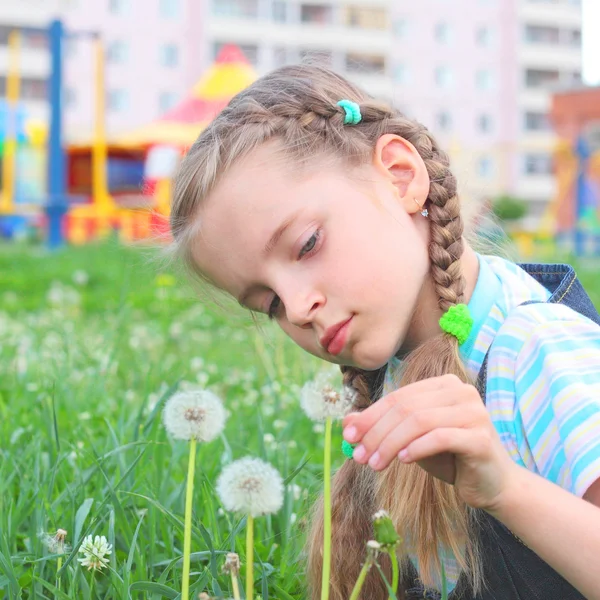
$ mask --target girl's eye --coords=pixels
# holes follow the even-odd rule
[[[269,307],[268,312],[268,318],[272,320],[273,319],[274,319],[280,306],[281,302],[279,297],[275,295]]]
[[[310,253],[315,247],[320,237],[320,230],[316,230],[302,248],[299,254],[299,259],[306,254]]]

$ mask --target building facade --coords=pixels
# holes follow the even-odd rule
[[[99,31],[106,45],[107,126],[113,135],[152,120],[180,100],[225,43],[236,42],[261,74],[281,65],[309,58],[329,65],[430,127],[450,154],[465,197],[490,198],[505,193],[529,199],[534,219],[555,190],[552,168],[553,135],[548,117],[552,92],[581,82],[581,0],[418,0],[167,0],[11,0],[0,5],[0,91],[3,63],[2,30],[29,19],[41,25],[53,11],[61,15],[70,31]],[[84,137],[92,131],[93,99],[93,62],[89,40],[75,37],[67,42],[65,66],[65,99],[67,130],[71,138]],[[39,79],[45,77],[43,51],[32,52],[27,73]]]

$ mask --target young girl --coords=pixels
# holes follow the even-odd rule
[[[401,598],[438,598],[443,575],[454,599],[600,599],[600,330],[598,316],[569,266],[551,265],[520,267],[502,259],[478,255],[465,243],[456,183],[446,157],[425,127],[373,98],[331,71],[315,66],[290,66],[276,70],[237,95],[199,137],[184,160],[176,180],[171,222],[175,248],[194,273],[233,296],[248,309],[268,314],[301,348],[341,367],[346,383],[357,389],[356,411],[344,419],[344,439],[358,446],[336,475],[333,486],[333,548],[330,590],[331,600],[347,600],[360,570],[376,509],[389,511],[404,540]],[[322,515],[318,507],[308,539],[311,598],[319,598],[322,546]],[[373,568],[361,597],[371,600],[389,598],[378,572]]]

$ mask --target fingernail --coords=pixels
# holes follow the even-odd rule
[[[366,455],[366,450],[364,446],[362,445],[358,445],[354,450],[353,455],[353,459],[357,461],[359,461],[363,459]]]
[[[398,453],[398,457],[401,461],[405,461],[407,459],[408,455],[408,453],[406,449],[403,449]]]
[[[346,428],[345,428],[343,432],[343,437],[349,442],[353,442],[355,439],[357,434],[357,430],[355,426],[350,426]]]
[[[372,468],[377,468],[378,465],[380,460],[380,456],[379,452],[375,452],[371,457],[368,463]]]

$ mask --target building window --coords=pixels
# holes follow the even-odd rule
[[[321,4],[302,4],[300,7],[300,19],[302,23],[321,25],[329,25],[333,23],[333,9],[331,5]]]
[[[395,20],[393,26],[393,30],[394,36],[398,39],[402,39],[406,38],[409,30],[409,24],[407,18],[400,18]]]
[[[478,160],[477,171],[479,176],[483,178],[488,178],[492,176],[494,168],[493,160],[489,157],[485,156],[486,157],[482,157]]]
[[[228,41],[226,42],[215,42],[213,45],[213,61],[217,57],[222,47],[225,45],[233,43],[237,46],[245,57],[252,65],[256,66],[258,63],[258,46],[255,44],[242,44],[235,42]]]
[[[560,39],[560,33],[558,27],[531,25],[526,25],[524,34],[526,42],[537,44],[550,44],[554,45],[559,43]]]
[[[527,69],[525,72],[525,85],[529,88],[546,88],[557,85],[560,79],[560,74],[558,70],[534,69]]]
[[[47,83],[45,79],[30,77],[23,77],[21,80],[21,84],[20,95],[23,100],[46,100],[48,95],[47,88]]]
[[[128,95],[126,90],[122,89],[114,89],[108,91],[108,99],[107,106],[109,111],[114,112],[120,112],[125,110],[128,106]]]
[[[381,55],[377,55],[362,53],[347,53],[345,59],[345,68],[349,73],[364,74],[381,74],[385,73],[385,57]]]
[[[287,3],[282,0],[275,0],[272,7],[273,21],[280,23],[285,23],[287,18]]]
[[[386,9],[382,8],[349,5],[345,8],[343,14],[343,22],[346,26],[367,29],[384,30],[388,28],[388,14]]]
[[[435,80],[438,87],[448,88],[452,86],[453,80],[453,74],[449,67],[441,66],[436,68],[435,73]]]
[[[440,111],[436,116],[436,122],[437,128],[441,131],[449,131],[452,126],[452,118],[450,114],[446,111]]]
[[[120,40],[116,40],[108,44],[106,55],[107,59],[107,62],[115,64],[123,64],[128,61],[129,50],[129,46],[127,42]]]
[[[113,14],[123,15],[128,13],[130,9],[130,0],[109,0],[109,11]]]
[[[576,47],[580,47],[582,43],[582,32],[579,28],[574,30],[569,30],[567,36],[568,41],[569,45],[575,46]]]
[[[477,127],[480,133],[490,133],[493,128],[493,121],[491,116],[487,114],[480,114],[477,120]]]
[[[476,38],[476,42],[478,46],[485,47],[489,47],[491,44],[491,40],[492,36],[490,28],[486,26],[482,26],[477,29],[475,34]]]
[[[173,67],[177,65],[178,61],[178,48],[176,44],[169,43],[171,44],[164,44],[159,47],[159,61],[162,66],[167,67]]]
[[[450,43],[451,39],[451,30],[449,25],[444,22],[440,22],[435,27],[435,38],[437,42],[442,44],[446,44]]]
[[[73,108],[76,104],[76,91],[71,87],[67,87],[62,90],[62,100],[64,108]]]
[[[288,51],[287,47],[283,46],[277,46],[279,47],[274,47],[273,52],[273,63],[275,67],[280,67],[288,64]]]
[[[241,18],[257,18],[259,9],[258,4],[258,0],[213,0],[212,5],[212,11],[214,15]]]
[[[547,114],[542,112],[537,112],[529,111],[524,114],[524,126],[525,130],[530,131],[550,131],[551,127],[549,119]]]
[[[168,91],[164,91],[159,94],[159,98],[158,102],[159,106],[159,110],[161,113],[165,113],[175,106],[177,98],[176,94]]]
[[[490,70],[486,69],[482,69],[477,71],[476,76],[476,85],[479,89],[484,90],[489,90],[493,88],[494,84],[493,74]]]
[[[161,17],[170,18],[175,18],[179,16],[180,10],[180,0],[160,0],[159,8],[159,12]]]
[[[300,49],[300,60],[305,63],[321,65],[322,66],[331,67],[333,58],[331,50],[305,49]]]
[[[406,65],[402,64],[398,64],[394,66],[393,76],[396,83],[404,85],[408,83],[410,78],[410,73],[409,69]]]
[[[48,48],[49,39],[46,30],[33,28],[21,31],[21,39],[22,47],[26,49],[39,50],[47,50]]]
[[[551,175],[553,170],[552,158],[550,154],[544,153],[529,153],[524,155],[524,172],[528,175]]]

